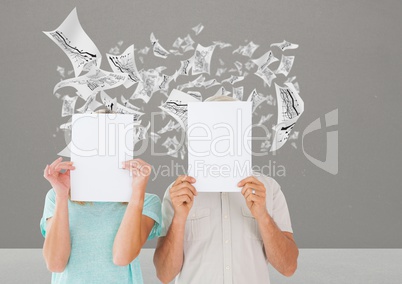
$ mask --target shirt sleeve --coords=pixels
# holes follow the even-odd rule
[[[281,230],[281,231],[285,231],[293,233],[290,216],[286,200],[284,195],[279,184],[276,185],[279,185],[274,187],[273,198],[273,212],[272,217],[277,225]]]
[[[167,232],[172,222],[172,219],[174,215],[174,209],[171,201],[169,192],[174,182],[172,182],[169,186],[165,192],[162,203],[162,223],[161,232],[160,236],[163,237],[167,235]]]
[[[47,193],[46,195],[44,208],[42,217],[40,221],[40,229],[43,236],[44,237],[46,237],[46,220],[51,217],[53,216],[55,208],[55,199],[56,195],[54,190],[52,187]]]
[[[149,240],[159,236],[160,235],[161,219],[162,219],[161,214],[161,202],[158,196],[154,194],[150,194],[146,193],[142,214],[151,218],[155,221],[154,225],[147,239]]]

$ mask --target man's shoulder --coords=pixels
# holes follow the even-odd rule
[[[169,192],[175,181],[176,180],[172,181],[166,189],[163,196],[163,199],[167,199],[170,200],[170,196]]]
[[[253,171],[253,176],[254,176],[259,180],[270,187],[272,187],[280,189],[280,186],[278,182],[273,178],[264,174],[259,172]]]

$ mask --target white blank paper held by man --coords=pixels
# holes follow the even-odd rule
[[[215,102],[188,102],[188,129],[187,133],[188,143],[188,174],[196,179],[195,188],[201,192],[238,192],[242,190],[236,185],[240,180],[249,176],[252,174],[251,166],[252,168],[251,159],[252,155],[251,148],[252,102],[224,102],[219,101]]]
[[[134,119],[133,115],[125,114],[74,114],[72,118],[72,128],[71,161],[74,161],[75,170],[71,171],[71,200],[78,201],[84,201],[125,202],[129,201],[132,193],[131,185],[132,177],[129,171],[122,168],[122,162],[133,159],[133,139]]]

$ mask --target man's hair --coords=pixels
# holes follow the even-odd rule
[[[211,101],[239,101],[238,99],[231,97],[223,95],[215,95],[213,96],[212,96],[204,100],[204,102]]]

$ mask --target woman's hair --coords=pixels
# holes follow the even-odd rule
[[[105,108],[104,109],[100,109],[96,111],[95,112],[95,113],[102,114],[115,113],[115,112],[109,109]],[[78,201],[72,201],[73,202],[80,205],[84,205],[88,204],[88,203],[92,205],[93,204],[92,202]],[[128,204],[128,202],[120,202],[125,205],[126,204]],[[70,201],[71,199],[71,188],[70,190],[70,194],[69,192],[70,197]]]
[[[231,97],[223,95],[215,95],[213,96],[212,96],[204,100],[204,102],[211,101],[239,101],[238,99]]]

